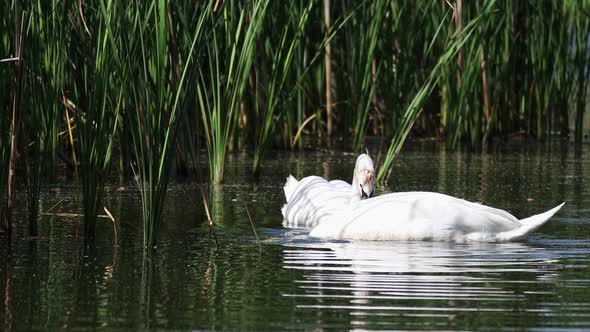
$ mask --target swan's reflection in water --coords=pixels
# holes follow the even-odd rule
[[[474,319],[503,319],[501,326],[531,326],[525,322],[551,313],[551,308],[546,305],[557,298],[555,286],[561,266],[558,253],[523,243],[488,243],[458,244],[434,242],[330,242],[310,240],[305,231],[291,230],[282,237],[281,244],[285,246],[283,264],[285,269],[302,271],[302,277],[296,281],[297,287],[291,292],[285,292],[283,296],[293,298],[299,310],[315,310],[322,319],[318,318],[318,323],[323,326],[329,318],[337,313],[349,317],[350,327],[371,328],[384,327],[407,328],[416,324],[426,324],[435,330],[444,327],[454,329],[453,320],[459,316],[464,317],[475,314]],[[383,317],[397,317],[391,321]]]

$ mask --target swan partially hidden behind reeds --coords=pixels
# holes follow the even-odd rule
[[[287,202],[282,209],[285,227],[314,227],[309,234],[314,237],[337,239],[376,240],[425,240],[463,242],[467,241],[496,242],[514,241],[524,239],[550,219],[565,203],[543,213],[519,220],[508,212],[439,193],[429,192],[402,192],[373,197],[375,173],[371,158],[364,154],[357,158],[351,186],[343,181],[327,181],[320,177],[312,176],[298,181],[292,176],[288,177],[284,189]]]

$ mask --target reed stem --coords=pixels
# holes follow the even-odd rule
[[[15,1],[15,31],[17,32],[15,36],[15,43],[16,57],[18,60],[14,62],[15,66],[14,93],[12,107],[12,117],[10,133],[10,154],[8,168],[7,191],[7,202],[5,214],[4,228],[7,236],[7,242],[10,243],[12,232],[12,211],[14,207],[14,180],[17,158],[17,145],[19,132],[21,112],[21,96],[23,77],[23,60],[26,16],[22,9],[22,6],[19,0]]]

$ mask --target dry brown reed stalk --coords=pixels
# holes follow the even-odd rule
[[[105,212],[111,220],[113,224],[114,236],[114,241],[115,251],[118,249],[116,249],[118,246],[118,235],[117,230],[116,221],[112,214],[110,212],[106,207],[103,207],[103,208]]]
[[[457,0],[455,3],[453,17],[455,21],[456,26],[456,30],[458,35],[459,41],[461,38],[461,34],[463,30],[463,22],[462,18],[463,14],[463,9],[462,0]],[[462,47],[458,50],[457,59],[457,85],[460,86],[461,84],[462,76],[464,69],[464,51]]]
[[[57,217],[76,218],[84,217],[84,215],[82,214],[76,213],[60,212],[52,213],[44,212],[46,213],[42,213],[42,215],[53,216]],[[96,216],[99,218],[103,218],[107,219],[111,218],[108,215],[100,214]]]
[[[331,88],[331,51],[330,42],[327,42],[325,46],[325,73],[326,115],[327,136],[330,138],[332,133],[332,111]],[[329,34],[331,26],[330,19],[330,0],[324,0],[324,16],[325,32],[326,38]]]
[[[201,195],[203,206],[205,210],[206,215],[210,231],[210,235],[214,233],[213,224],[206,196],[205,191],[203,187],[202,177],[202,173],[200,168],[199,155],[198,150],[195,154],[193,151],[195,149],[191,149],[191,157],[195,166],[197,173],[198,179],[198,183]],[[199,146],[199,139],[197,134],[197,146]],[[196,158],[193,156],[196,154]],[[195,160],[196,159],[196,163]]]
[[[15,62],[15,92],[13,96],[12,119],[10,137],[10,153],[8,169],[7,192],[7,201],[4,227],[8,239],[7,243],[10,243],[12,232],[11,216],[12,216],[14,188],[14,179],[16,164],[18,135],[20,124],[21,101],[22,79],[23,70],[22,69],[24,36],[26,16],[22,9],[20,1],[15,1],[15,22],[16,26],[15,47],[17,60]]]
[[[291,148],[295,148],[294,147],[298,140],[303,130],[308,123],[316,117],[317,113],[314,113],[314,114],[310,116],[302,123],[293,139],[292,140],[291,144]]]
[[[247,206],[245,202],[244,205],[244,206],[246,210],[247,216],[248,214],[249,221],[256,239],[258,245],[261,250],[261,248],[260,241],[257,234],[255,227],[250,214]]]
[[[83,5],[82,0],[78,0],[79,14],[85,30],[86,32],[90,37],[90,31],[87,25],[85,17],[83,11]]]
[[[196,135],[196,139],[197,149],[196,154],[194,148],[191,149],[191,158],[192,156],[194,166],[197,172],[198,180],[203,204],[207,218],[210,231],[212,235],[214,230],[213,227],[212,219],[210,213],[206,196],[203,186],[203,179],[201,170],[200,165],[200,155],[198,149],[200,145],[200,140],[199,135]],[[199,126],[198,121],[198,117],[195,117],[196,122],[196,128],[200,127]],[[196,163],[195,161],[196,158]]]
[[[19,61],[19,58],[17,57],[12,57],[10,58],[0,59],[0,63],[11,62],[15,62]]]
[[[207,201],[206,196],[203,189],[202,185],[200,185],[202,198],[203,203],[207,218],[209,226],[211,230],[213,229],[213,225]]]
[[[72,154],[73,165],[74,171],[74,176],[76,180],[76,193],[77,191],[76,200],[77,204],[80,194],[80,190],[78,172],[78,165],[76,157],[76,152],[73,135],[73,131],[74,127],[72,125],[72,119],[69,114],[69,109],[75,110],[76,108],[74,103],[68,98],[67,98],[62,89],[62,100],[64,107],[65,112],[67,127],[67,131]],[[80,238],[79,237],[80,213],[78,216],[76,227],[76,238]]]
[[[64,198],[61,199],[61,200],[56,203],[46,211],[43,213],[41,214],[48,214],[60,204],[66,199]]]
[[[74,165],[74,174],[77,179],[77,163],[74,140],[73,135],[73,130],[77,125],[72,126],[72,119],[69,114],[69,109],[75,110],[76,108],[75,104],[69,99],[65,95],[62,90],[62,96],[65,113],[66,118],[67,130],[70,146],[72,153],[72,158]]]
[[[486,122],[486,123],[490,123],[491,119],[490,108],[489,95],[489,91],[488,77],[486,57],[485,49],[487,44],[485,38],[482,40],[482,44],[480,48],[480,66],[481,74],[482,90],[483,108],[483,112]],[[481,15],[481,11],[480,0],[476,0],[476,7],[478,15]],[[484,34],[482,26],[478,28],[480,34]]]

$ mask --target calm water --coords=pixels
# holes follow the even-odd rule
[[[180,183],[171,185],[162,239],[154,255],[145,260],[143,256],[139,196],[132,182],[109,186],[105,204],[119,221],[119,246],[114,248],[112,224],[105,219],[99,223],[97,246],[86,251],[76,237],[77,218],[43,216],[39,223],[39,238],[26,238],[23,210],[17,216],[17,234],[11,255],[1,245],[0,272],[0,328],[4,330],[103,329],[310,330],[333,329],[464,330],[590,330],[590,146],[566,150],[557,145],[504,147],[485,153],[450,152],[427,144],[406,148],[396,164],[391,182],[379,192],[415,190],[438,191],[503,208],[523,217],[543,211],[566,200],[565,207],[526,242],[503,244],[456,244],[425,242],[332,242],[309,239],[305,231],[282,229],[280,209],[284,201],[281,184],[290,172],[299,177],[312,174],[349,180],[356,156],[339,153],[276,154],[267,160],[259,180],[250,176],[250,159],[244,155],[230,156],[224,185],[210,192],[216,231],[211,235],[205,220],[196,184]],[[43,211],[64,199],[53,212],[76,212],[75,185],[71,183],[46,187],[43,194]],[[251,214],[259,240],[254,236],[247,212]]]

